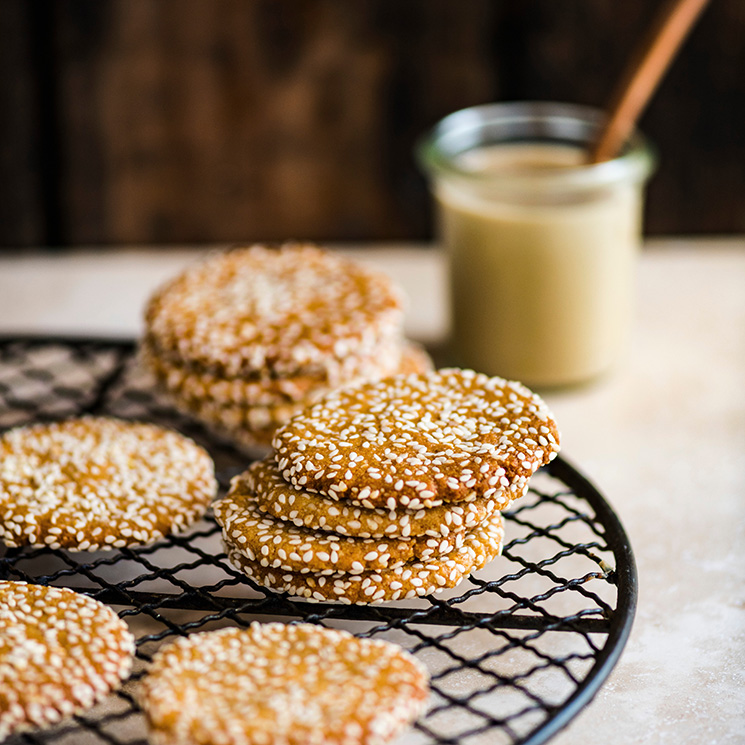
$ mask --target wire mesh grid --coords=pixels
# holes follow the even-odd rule
[[[561,457],[534,476],[529,493],[505,514],[507,537],[502,556],[452,590],[434,597],[370,606],[351,606],[305,602],[261,588],[229,565],[220,545],[219,528],[209,516],[187,532],[148,546],[93,553],[78,553],[61,550],[0,548],[0,577],[75,588],[113,606],[134,632],[138,640],[135,673],[123,689],[92,710],[50,730],[25,733],[11,739],[12,744],[28,743],[138,745],[147,741],[146,726],[132,694],[147,663],[160,643],[188,633],[261,620],[308,621],[398,643],[420,657],[431,673],[432,694],[428,710],[402,742],[469,745],[546,742],[590,700],[615,663],[630,631],[636,601],[636,579],[632,553],[622,527],[600,493]],[[131,343],[87,340],[0,339],[0,430],[27,423],[90,413],[156,422],[182,431],[207,448],[214,457],[222,490],[251,458],[171,407],[140,368]]]

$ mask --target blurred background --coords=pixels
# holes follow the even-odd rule
[[[660,4],[649,0],[295,0],[1,0],[0,13],[0,247],[142,243],[161,244],[294,239],[341,240],[428,239],[431,235],[431,210],[426,185],[412,158],[416,137],[447,113],[491,100],[546,99],[604,106],[632,50]],[[661,163],[650,185],[646,225],[648,234],[745,233],[745,1],[712,0],[642,120],[642,128],[657,146]]]

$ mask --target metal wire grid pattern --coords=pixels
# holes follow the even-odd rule
[[[75,588],[115,607],[138,637],[137,663],[131,681],[101,705],[51,730],[25,733],[10,739],[12,745],[23,743],[139,745],[146,742],[146,729],[132,692],[158,644],[183,634],[258,620],[305,620],[397,642],[417,655],[432,673],[432,694],[429,709],[402,743],[433,743],[467,745],[544,742],[564,725],[591,699],[617,660],[630,630],[637,595],[634,560],[621,524],[596,490],[564,460],[558,459],[533,479],[530,491],[506,516],[507,540],[502,556],[449,592],[429,598],[371,606],[350,606],[303,602],[261,588],[229,565],[220,546],[218,526],[209,517],[187,533],[149,546],[88,554],[46,549],[0,550],[0,577]],[[222,488],[250,462],[248,456],[173,408],[156,393],[129,343],[84,340],[0,339],[0,430],[35,421],[92,413],[157,422],[180,430],[208,448],[214,458]]]

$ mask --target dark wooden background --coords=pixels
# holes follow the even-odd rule
[[[425,238],[431,234],[428,194],[411,155],[415,137],[446,113],[473,104],[510,99],[549,99],[604,105],[634,43],[659,6],[656,0],[255,0],[1,0],[0,15],[0,246],[302,239],[344,240]],[[649,234],[745,233],[745,0],[713,0],[642,121],[643,128],[656,143],[662,160],[650,187],[647,224]]]

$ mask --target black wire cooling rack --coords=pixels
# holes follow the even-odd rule
[[[52,729],[17,735],[7,743],[141,745],[147,741],[146,729],[132,692],[158,644],[177,636],[227,625],[246,625],[255,620],[301,620],[349,630],[361,636],[389,639],[409,649],[426,664],[431,674],[432,694],[429,709],[402,742],[453,745],[541,744],[566,725],[594,695],[618,659],[629,633],[638,591],[631,547],[618,518],[595,488],[561,457],[534,477],[529,493],[506,515],[507,537],[503,555],[447,593],[428,598],[371,606],[349,606],[303,602],[261,588],[231,567],[220,547],[218,526],[209,517],[188,532],[149,546],[89,554],[47,549],[0,549],[0,578],[71,587],[112,605],[130,625],[138,640],[137,663],[131,682],[101,705]],[[157,422],[178,429],[206,447],[214,457],[222,488],[247,465],[251,458],[171,408],[139,366],[131,342],[21,338],[0,340],[0,430],[23,424],[90,413]]]

